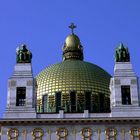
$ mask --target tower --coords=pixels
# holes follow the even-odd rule
[[[130,56],[128,50],[129,49],[123,46],[125,45],[121,44],[120,44],[115,53],[115,60],[114,75],[111,79],[110,83],[111,97],[111,108],[112,116],[116,116],[114,117],[120,116],[118,117],[139,116],[140,114],[139,99],[138,82],[138,78],[135,73],[133,69],[132,65],[130,61]]]
[[[32,72],[32,64],[31,66],[32,53],[27,49],[25,44],[24,44],[17,48],[16,57],[16,64],[14,68],[14,72],[12,76],[9,78],[8,83],[8,92],[7,105],[6,110],[4,116],[6,118],[34,118],[36,117],[35,108],[35,103],[34,84],[34,80]]]

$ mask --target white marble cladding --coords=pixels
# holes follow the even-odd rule
[[[31,63],[17,63],[14,68],[14,72],[12,76],[12,77],[16,76],[17,78],[17,76],[22,77],[26,77],[26,76],[30,77],[31,76],[32,78],[32,67]]]
[[[114,72],[114,76],[117,76],[121,77],[123,76],[127,77],[128,75],[128,77],[132,76],[136,77],[136,75],[134,71],[133,70],[132,64],[129,62],[117,62],[115,63]]]
[[[86,119],[91,118],[105,118],[120,117],[124,117],[122,118],[129,117],[140,117],[140,107],[125,106],[123,107],[112,107],[112,112],[110,113],[89,113],[88,110],[84,110],[84,113],[64,113],[64,111],[62,110],[58,111],[60,112],[56,114],[57,113],[49,114],[37,114],[37,116],[35,116],[39,119],[42,118],[42,119],[46,118],[47,119],[53,118],[55,119],[60,118],[65,119],[69,119],[74,118],[72,119],[80,118],[78,119],[88,118]]]
[[[138,79],[132,67],[132,64],[129,62],[116,62],[115,64],[114,71],[114,75],[111,79],[110,82],[111,100],[111,110],[112,116],[124,116],[128,115],[132,116],[133,115],[139,117],[140,117],[140,113],[139,98],[139,92]],[[121,86],[130,86],[131,105],[123,105],[122,102]]]
[[[138,86],[138,82],[137,77],[118,77],[114,76],[116,77],[111,78],[110,86],[111,94],[111,105],[114,106],[122,106],[121,88],[121,86],[126,86],[124,85],[128,86],[126,85],[130,86],[131,102],[131,106],[139,106],[139,95]]]
[[[32,75],[32,67],[30,63],[17,63],[15,66],[14,72],[12,76],[9,78],[8,83],[8,90],[7,105],[6,110],[4,114],[4,118],[33,118],[31,117],[35,118],[36,117],[35,106],[35,102],[34,85],[34,79]],[[16,106],[17,87],[25,87],[26,89],[25,105],[23,106]]]
[[[59,113],[55,114],[57,113],[49,114],[37,114],[37,118],[80,118],[78,119],[82,118],[80,119],[85,118],[106,118],[111,117],[111,113],[89,113],[88,110],[84,110],[84,113],[64,113],[64,111],[62,110],[60,110]]]
[[[140,134],[139,130],[139,126],[138,124],[132,125],[134,124],[109,124],[105,125],[101,124],[96,125],[96,124],[89,125],[91,124],[83,125],[71,125],[62,124],[58,125],[33,125],[25,126],[21,124],[20,126],[2,126],[1,129],[1,134],[0,136],[1,140],[8,140],[10,136],[11,138],[17,136],[15,139],[20,140],[39,140],[37,139],[44,140],[129,140],[133,139],[137,140]],[[9,131],[11,130],[16,130],[17,133],[15,135],[14,131]]]

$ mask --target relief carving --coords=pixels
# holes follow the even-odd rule
[[[8,83],[9,88],[10,87],[15,87],[16,85],[16,81],[14,80],[10,81]]]
[[[63,128],[58,128],[56,132],[57,136],[58,136],[58,140],[65,139],[63,140],[67,140],[66,139],[68,135],[68,130],[66,128],[62,127]]]
[[[120,85],[120,80],[119,79],[115,79],[115,85]]]
[[[131,82],[131,84],[136,85],[137,84],[137,80],[136,79],[132,79]]]
[[[32,86],[33,85],[33,81],[32,80],[28,80],[27,82],[27,86]]]

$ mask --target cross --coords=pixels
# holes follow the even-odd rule
[[[75,23],[70,23],[72,24],[68,27],[71,28],[72,32],[73,35],[74,33],[74,28],[75,28],[77,27],[73,24]]]

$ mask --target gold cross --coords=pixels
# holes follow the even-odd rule
[[[74,23],[70,23],[72,24],[68,27],[72,30],[72,34],[74,34],[74,28],[76,28],[76,24],[75,26]]]

